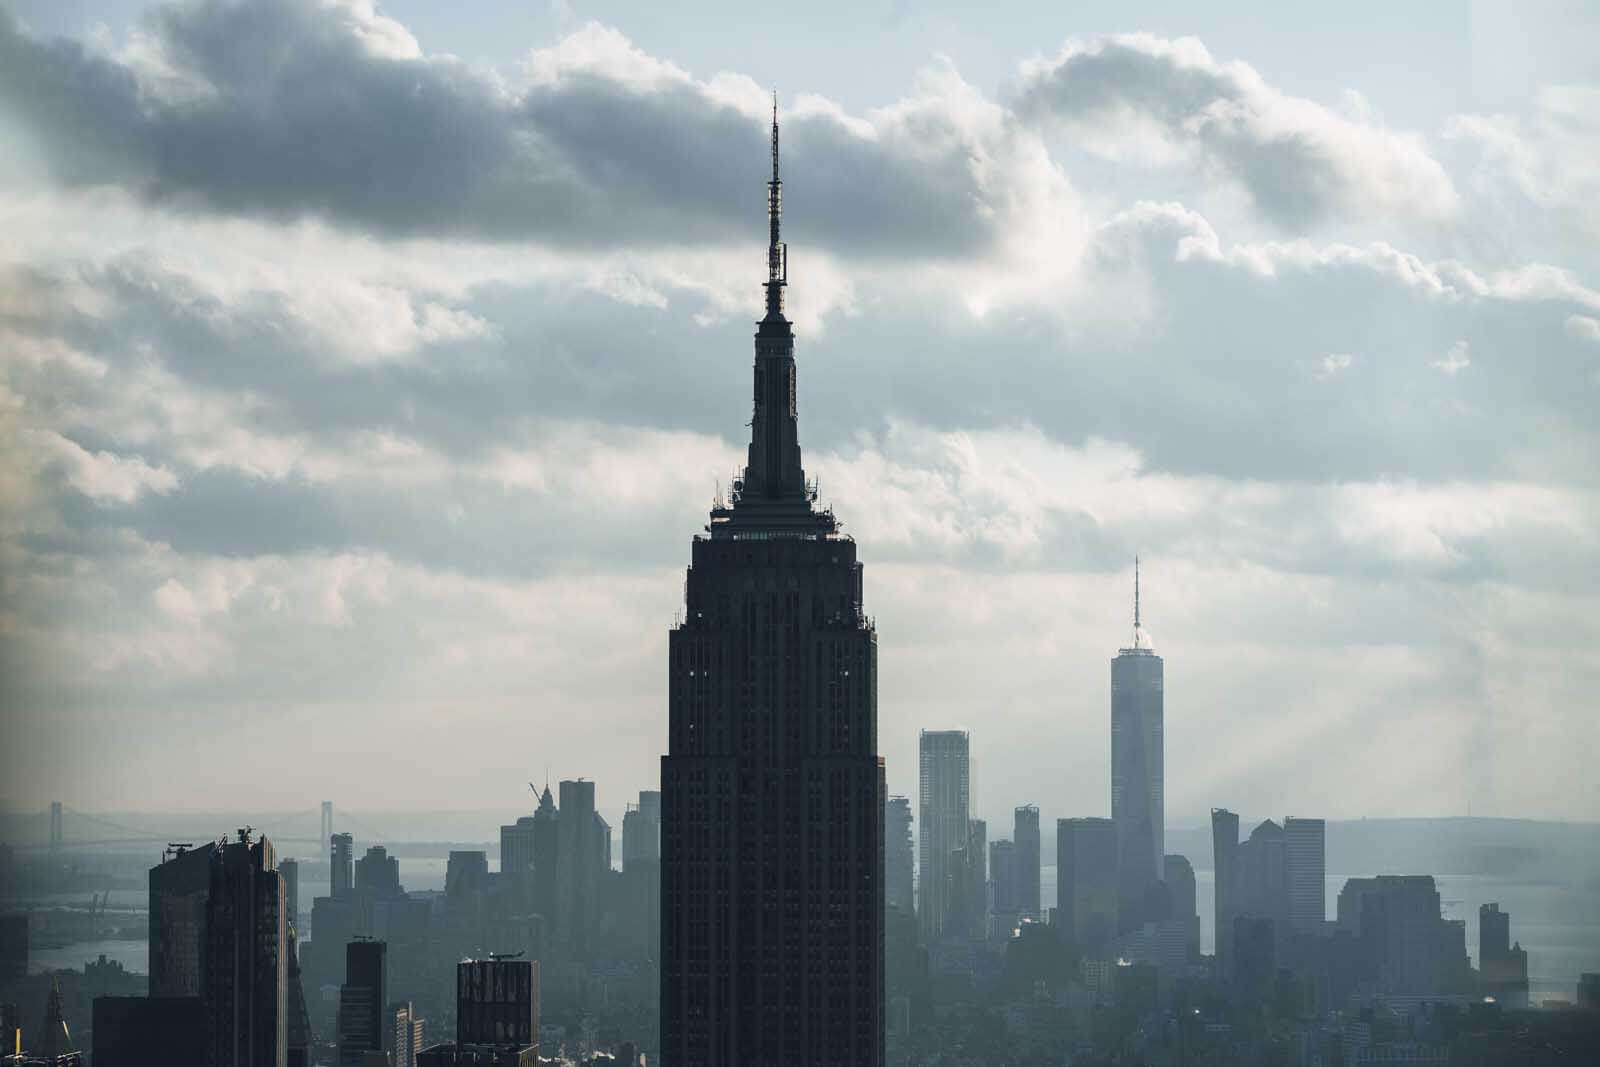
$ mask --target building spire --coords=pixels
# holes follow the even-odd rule
[[[777,113],[777,95],[774,91],[771,133],[772,177],[769,183],[769,230],[768,279],[766,283],[766,317],[770,320],[783,318],[783,290],[786,285],[786,245],[780,240],[780,229],[782,202],[782,187],[779,164],[779,129]]]
[[[1134,615],[1134,626],[1136,634],[1141,625],[1140,610],[1139,565],[1139,559],[1136,554],[1135,563]]]

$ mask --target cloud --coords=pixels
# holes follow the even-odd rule
[[[58,752],[67,737],[107,773],[81,786],[103,803],[247,795],[281,805],[281,767],[348,784],[344,804],[393,804],[386,782],[349,778],[340,753],[359,746],[379,763],[481,731],[501,743],[432,782],[416,802],[491,796],[535,747],[615,800],[650,778],[661,748],[660,667],[690,541],[746,444],[768,97],[743,74],[695,75],[604,27],[586,26],[514,68],[487,71],[435,53],[369,3],[212,0],[159,7],[127,37],[80,44],[0,30],[0,104],[50,169],[0,189],[0,657],[9,751]],[[1523,254],[1474,234],[1421,142],[1383,128],[1360,100],[1338,111],[1293,98],[1188,43],[1116,38],[1069,47],[1011,107],[937,62],[888,106],[852,114],[820,95],[785,99],[784,137],[805,464],[860,546],[880,636],[882,743],[893,789],[911,786],[916,728],[980,717],[979,758],[1015,764],[1009,789],[1074,812],[1103,805],[1104,666],[1125,632],[1131,555],[1147,559],[1146,605],[1169,661],[1172,810],[1280,796],[1284,764],[1311,750],[1395,784],[1370,804],[1448,811],[1469,776],[1531,811],[1572,815],[1596,727],[1580,714],[1600,677],[1593,651],[1600,563],[1600,431],[1591,415],[1600,302],[1584,256]],[[1153,160],[1185,164],[1246,194],[1289,231],[1335,222],[1359,238],[1290,231],[1276,240]],[[1351,815],[1348,782],[1332,769],[1296,783],[1304,807]],[[44,797],[66,760],[0,769],[9,796]],[[1517,781],[1525,721],[1557,752],[1536,789]],[[1068,760],[1014,760],[1015,739],[1045,731]],[[247,746],[264,757],[222,783],[193,778]],[[1064,122],[1109,170],[1045,136]],[[151,781],[172,741],[183,739],[185,767]],[[311,754],[282,748],[309,730],[325,741]],[[1411,201],[1440,208],[1410,230]],[[1538,224],[1557,212],[1518,201]],[[1424,741],[1438,759],[1405,762]]]
[[[1588,342],[1600,344],[1600,320],[1590,316],[1578,315],[1571,315],[1565,321],[1564,326],[1567,333],[1572,338]]]
[[[1327,380],[1348,369],[1354,360],[1354,356],[1348,353],[1327,354],[1319,360],[1313,373],[1320,380]]]
[[[1469,349],[1467,342],[1458,340],[1452,346],[1444,358],[1434,361],[1430,364],[1452,378],[1471,365],[1471,361],[1467,354]]]
[[[1488,202],[1507,210],[1506,199],[1520,201],[1521,210],[1507,212],[1509,216],[1553,231],[1576,230],[1580,243],[1592,244],[1600,234],[1600,85],[1577,84],[1542,86],[1526,115],[1458,115],[1447,122],[1444,138],[1477,149],[1477,169],[1472,178]]]
[[[1219,63],[1196,38],[1164,39],[1143,33],[1071,41],[1055,56],[1022,64],[1015,108],[1024,119],[1065,129],[1079,148],[1123,162],[1189,163],[1243,188],[1264,216],[1296,232],[1339,217],[1451,219],[1460,202],[1449,176],[1419,138],[1380,127],[1365,116],[1350,117],[1271,87],[1246,63]]]
[[[42,468],[54,467],[61,470],[69,486],[97,503],[131,503],[148,491],[159,494],[170,492],[178,486],[178,477],[165,467],[153,467],[137,456],[125,456],[106,451],[91,452],[69,438],[46,430],[34,429],[23,433],[21,445],[35,456]]]
[[[534,53],[519,76],[474,70],[453,57],[424,55],[406,30],[364,2],[194,0],[155,8],[130,47],[117,52],[31,37],[10,16],[0,16],[0,91],[7,109],[30,129],[59,181],[70,186],[116,185],[133,190],[153,205],[282,219],[318,217],[388,235],[436,234],[590,247],[708,244],[759,231],[750,193],[765,181],[768,96],[748,77],[721,74],[706,82],[636,49],[615,30],[590,24],[551,49]],[[1072,201],[1071,191],[1030,134],[1016,129],[951,72],[930,74],[915,97],[859,120],[821,102],[802,102],[784,122],[785,165],[797,179],[792,200],[808,238],[863,254],[967,255],[995,244],[1004,226],[1052,210],[1050,200]]]

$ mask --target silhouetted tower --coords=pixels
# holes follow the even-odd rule
[[[779,234],[781,197],[774,112],[766,313],[755,334],[754,405],[747,465],[728,502],[716,501],[706,533],[693,541],[683,620],[670,634],[669,751],[662,761],[662,1059],[669,1065],[880,1064],[883,1056],[883,934],[884,764],[876,753],[876,644],[873,626],[862,610],[862,568],[831,512],[814,508],[816,491],[804,478],[798,441],[793,333],[783,311],[785,256]]]
[[[353,837],[348,832],[330,835],[330,895],[335,898],[342,898],[352,894],[354,886],[353,854]]]
[[[63,806],[60,801],[51,802],[49,816],[49,844],[52,851],[59,850],[63,840]]]
[[[1211,809],[1213,845],[1214,885],[1214,953],[1219,973],[1224,977],[1231,977],[1233,965],[1233,944],[1234,920],[1239,913],[1238,867],[1239,815],[1226,809]]]
[[[1112,816],[1118,839],[1119,922],[1123,929],[1135,928],[1147,919],[1144,903],[1162,870],[1164,853],[1163,776],[1163,663],[1140,619],[1138,562],[1136,558],[1132,644],[1113,658],[1111,674],[1111,712]]]
[[[321,841],[329,841],[333,833],[333,802],[326,800],[321,803]]]
[[[1040,918],[1043,914],[1040,897],[1040,882],[1041,870],[1039,809],[1032,804],[1015,808],[1013,839],[1015,851],[1013,855],[1013,884],[1016,895],[1015,907],[1020,914],[1027,917]]]
[[[248,828],[240,830],[238,842],[221,845],[211,854],[202,972],[202,993],[207,1024],[208,1067],[285,1067],[287,1061],[289,1001],[287,942],[283,888],[271,844],[265,838],[252,842]]]

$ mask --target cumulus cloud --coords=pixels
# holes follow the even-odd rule
[[[1071,41],[1054,57],[1031,60],[1021,66],[1017,111],[1025,118],[1067,129],[1078,147],[1122,161],[1195,164],[1245,190],[1262,213],[1288,229],[1301,230],[1332,217],[1366,216],[1450,219],[1460,204],[1450,177],[1418,137],[1383,128],[1362,115],[1352,117],[1270,86],[1247,63],[1219,63],[1198,39],[1132,34]]]
[[[29,36],[9,15],[0,15],[0,90],[8,109],[31,129],[59,180],[73,186],[123,185],[156,204],[285,219],[312,215],[391,235],[436,233],[581,246],[706,244],[751,232],[750,192],[763,182],[768,96],[746,76],[720,75],[704,81],[638,50],[612,29],[592,25],[530,59],[520,76],[475,70],[449,56],[426,56],[404,28],[357,0],[193,0],[154,8],[133,47],[115,51]],[[895,107],[855,120],[822,103],[803,104],[784,121],[786,167],[803,178],[796,199],[810,237],[861,254],[907,251],[952,256],[992,246],[1002,224],[1052,210],[1051,199],[1072,199],[1062,175],[1046,167],[1036,143],[952,75],[927,80],[920,94]]]

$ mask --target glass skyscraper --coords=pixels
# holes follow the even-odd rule
[[[1163,744],[1163,660],[1155,653],[1150,635],[1143,629],[1140,617],[1138,563],[1136,559],[1133,633],[1131,645],[1121,649],[1111,663],[1111,762],[1112,820],[1116,827],[1119,907],[1119,922],[1123,929],[1135,928],[1147,919],[1146,899],[1161,877],[1164,859]]]

